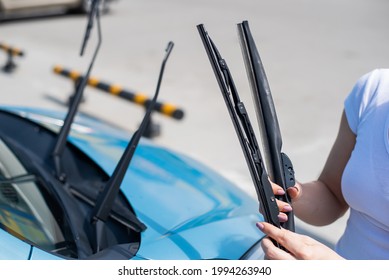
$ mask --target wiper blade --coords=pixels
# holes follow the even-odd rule
[[[278,217],[279,212],[275,197],[272,190],[257,141],[246,110],[243,102],[241,102],[230,72],[225,61],[221,56],[202,24],[197,27],[216,77],[236,132],[240,143],[253,181],[264,219],[275,226],[280,227],[280,223]]]
[[[86,75],[84,75],[79,84],[75,93],[60,131],[52,153],[53,161],[54,159],[55,172],[58,179],[63,182],[66,180],[66,174],[63,173],[61,160],[63,152],[66,145],[67,138],[69,134],[73,121],[78,110],[79,105],[82,99],[83,93],[89,79],[90,75],[92,69],[101,46],[102,42],[102,38],[100,20],[100,13],[98,8],[94,8],[90,10],[89,18],[89,22],[93,21],[93,18],[96,18],[97,24],[98,41],[91,61],[88,68]],[[88,23],[86,34],[89,34],[92,24]],[[83,46],[89,36],[89,35],[86,35],[84,39]]]
[[[290,204],[290,199],[286,192],[287,188],[295,185],[294,170],[291,162],[287,155],[282,152],[282,139],[277,116],[270,88],[261,59],[247,21],[238,24],[238,32],[245,64],[248,75],[257,118],[259,125],[262,143],[264,149],[266,166],[270,179],[285,190],[285,195],[276,197]],[[292,231],[295,229],[293,211],[286,213],[288,217],[288,221],[280,225]]]
[[[141,137],[143,134],[148,124],[158,96],[164,71],[167,60],[174,46],[173,42],[169,42],[167,47],[165,56],[162,63],[155,93],[140,125],[137,131],[134,133],[113,173],[102,192],[98,196],[96,204],[93,210],[91,223],[95,224],[96,230],[96,252],[100,251],[103,245],[104,225],[109,216],[115,200],[119,192],[121,184],[132,159]]]

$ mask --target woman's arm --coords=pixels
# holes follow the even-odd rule
[[[356,136],[349,127],[345,113],[343,112],[337,137],[318,180],[301,184],[297,183],[295,187],[289,188],[288,192],[292,199],[292,205],[295,215],[307,223],[318,226],[327,225],[335,221],[347,211],[348,206],[342,194],[341,187],[341,180],[343,172],[354,148],[356,140]],[[278,205],[281,212],[287,212],[291,210],[285,202],[278,201]],[[282,188],[273,183],[273,189],[275,193],[282,191]],[[280,212],[280,220],[284,221],[287,217]]]

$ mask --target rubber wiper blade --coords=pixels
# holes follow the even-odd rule
[[[280,228],[280,223],[278,217],[279,212],[275,197],[272,190],[257,141],[244,105],[240,100],[239,96],[226,62],[222,57],[202,24],[197,26],[199,32],[215,75],[221,90],[222,95],[224,99],[230,116],[236,132],[252,178],[259,202],[262,213],[266,221]]]
[[[84,75],[77,87],[76,91],[73,98],[71,102],[63,124],[58,135],[52,154],[55,170],[55,174],[58,179],[63,183],[66,179],[66,175],[62,169],[62,162],[61,162],[63,153],[71,127],[78,109],[79,105],[81,102],[84,90],[88,82],[90,75],[92,69],[95,62],[102,43],[102,37],[100,19],[100,13],[98,8],[94,8],[90,10],[89,18],[89,22],[95,18],[96,18],[97,26],[98,41],[93,55],[87,71],[86,75]],[[92,25],[88,23],[86,34],[89,34]],[[89,35],[83,39],[83,45],[85,45],[86,40]]]
[[[167,60],[173,48],[174,44],[173,42],[169,42],[166,49],[166,53],[162,63],[155,93],[150,103],[139,127],[133,135],[127,146],[114,171],[104,188],[97,198],[96,204],[92,212],[92,218],[91,223],[95,224],[96,234],[96,252],[100,251],[101,248],[104,229],[104,223],[107,221],[125,175],[141,138],[148,124],[158,96],[164,71]]]
[[[248,21],[244,21],[238,25],[238,32],[240,40],[242,52],[250,84],[252,96],[257,118],[259,125],[261,138],[264,151],[264,156],[268,173],[271,180],[282,187],[285,191],[285,195],[276,197],[290,204],[290,199],[286,192],[287,188],[291,187],[295,185],[294,171],[291,161],[286,154],[282,153],[282,138],[277,116],[270,88],[262,62],[257,48],[249,27]],[[281,224],[281,226],[290,230],[294,231],[294,216],[292,211],[286,213],[288,217],[287,222]]]

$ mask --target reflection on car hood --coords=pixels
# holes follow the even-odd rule
[[[123,183],[121,189],[131,204],[140,220],[147,225],[147,230],[143,233],[138,258],[167,259],[180,259],[239,258],[256,242],[263,237],[255,227],[255,222],[263,218],[258,214],[258,203],[230,182],[200,163],[186,156],[165,148],[158,146],[147,139],[143,139],[137,149]],[[78,116],[73,126],[70,141],[76,145],[98,163],[108,174],[112,173],[130,138],[131,134],[115,128],[96,119],[84,116]],[[58,130],[58,126],[62,125],[63,112],[26,108],[14,108],[7,108],[26,117]]]

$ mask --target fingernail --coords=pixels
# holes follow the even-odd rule
[[[255,225],[261,230],[265,229],[264,228],[264,225],[261,223],[259,222]]]
[[[293,210],[291,206],[289,205],[285,205],[282,209],[283,211],[287,211],[288,212]]]
[[[285,193],[286,192],[282,189],[278,189],[277,191],[277,195],[284,195]]]
[[[281,222],[285,222],[289,219],[288,218],[285,214],[280,213],[278,216],[279,221]]]

